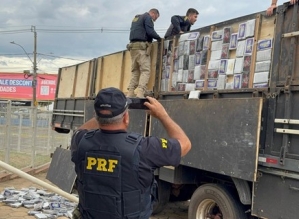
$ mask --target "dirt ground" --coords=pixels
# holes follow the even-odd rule
[[[174,203],[169,203],[166,207],[164,211],[157,215],[150,217],[150,219],[187,219],[188,206],[188,202],[178,202]],[[5,204],[0,202],[0,219],[22,219],[20,218],[29,219],[33,219],[36,217],[32,216],[28,216],[28,213],[29,209],[22,207],[18,208],[14,208],[10,207]],[[24,179],[20,178],[15,178],[17,179],[9,180],[4,182],[0,182],[0,192],[1,192],[7,187],[13,187],[17,189],[25,188],[30,187],[34,187],[42,189],[42,187],[34,183]],[[47,179],[46,181],[46,173],[41,173],[35,176],[37,178],[51,184]],[[66,217],[59,217],[59,219],[66,219]]]

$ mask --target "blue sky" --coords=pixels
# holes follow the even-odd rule
[[[271,0],[229,0],[225,1],[221,0],[186,0],[159,1],[121,0],[15,0],[1,0],[0,15],[0,72],[22,72],[23,70],[32,68],[32,63],[21,48],[9,43],[12,41],[21,45],[32,59],[34,37],[30,30],[31,26],[35,26],[37,33],[37,57],[39,72],[56,73],[59,67],[67,66],[107,54],[123,50],[128,42],[129,31],[131,21],[135,14],[143,13],[147,11],[151,8],[157,8],[160,12],[160,17],[155,23],[155,28],[159,35],[163,37],[170,23],[170,19],[172,15],[184,15],[189,7],[196,8],[199,12],[198,20],[192,28],[195,29],[241,16],[261,11],[265,11],[271,3]],[[277,3],[282,4],[284,0]]]

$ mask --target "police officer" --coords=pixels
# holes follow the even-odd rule
[[[74,218],[90,218],[113,219],[133,218],[146,219],[150,217],[152,211],[154,178],[153,171],[157,168],[169,165],[174,166],[178,166],[180,162],[180,157],[186,155],[191,148],[191,144],[189,139],[184,132],[170,117],[162,105],[156,99],[149,97],[145,97],[150,101],[143,104],[149,108],[149,113],[160,121],[168,133],[169,138],[148,137],[144,137],[138,134],[130,133],[126,131],[129,124],[129,119],[128,106],[131,102],[119,89],[113,88],[106,88],[99,91],[94,101],[95,117],[85,123],[74,133],[71,144],[72,160],[75,164],[75,170],[77,174],[77,178],[76,183],[79,196],[79,203],[78,207],[73,214]]]
[[[199,14],[197,10],[193,8],[189,8],[186,13],[186,16],[183,16],[175,15],[171,17],[171,24],[167,31],[165,35],[165,39],[172,36],[190,31],[191,27],[197,20],[198,14]]]
[[[150,72],[151,60],[150,56],[152,43],[153,39],[159,40],[161,39],[154,29],[154,22],[158,19],[159,15],[159,11],[156,9],[151,9],[150,11],[140,15],[136,15],[133,20],[131,25],[130,34],[130,44],[127,45],[127,47],[130,52],[132,62],[131,69],[132,74],[131,79],[129,83],[127,97],[135,97],[134,91],[137,87],[136,93],[137,98],[144,98],[144,94],[147,90],[147,86],[150,76]]]

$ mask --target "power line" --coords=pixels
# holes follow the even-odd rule
[[[0,56],[24,56],[24,57],[27,55],[23,54],[0,54]],[[31,53],[27,53],[31,55],[33,54]]]
[[[13,34],[24,33],[31,32],[31,30],[29,29],[19,29],[15,30],[0,30],[0,34]]]
[[[46,54],[41,53],[37,53],[37,54],[45,56],[53,57],[58,58],[67,59],[77,61],[85,61],[87,60],[83,60],[71,58],[59,56]]]
[[[75,28],[67,29],[47,28],[36,28],[36,31],[40,32],[49,33],[126,33],[130,32],[130,29],[128,28],[106,28],[102,27],[100,28],[86,28],[82,29],[82,28],[77,29]],[[0,30],[0,34],[16,34],[20,33],[31,32],[31,29],[16,29],[14,30]],[[155,29],[156,32],[160,32],[168,30],[166,28],[162,28],[160,29]]]

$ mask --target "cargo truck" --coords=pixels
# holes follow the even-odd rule
[[[170,201],[190,200],[188,214],[189,219],[209,218],[218,213],[225,219],[258,218],[278,219],[283,218],[298,218],[299,186],[299,85],[298,38],[299,33],[298,20],[298,4],[292,6],[286,3],[278,7],[275,15],[267,17],[264,12],[252,14],[193,30],[187,35],[175,36],[171,39],[154,44],[152,52],[151,76],[148,87],[154,97],[160,101],[174,120],[182,127],[192,142],[192,149],[181,161],[179,167],[165,166],[155,172],[159,185],[159,201],[155,206],[154,213],[162,211],[165,204]],[[127,92],[126,88],[129,82],[131,61],[129,51],[121,51],[116,53],[102,56],[80,64],[59,69],[58,80],[52,124],[56,132],[67,133],[77,128],[93,116],[93,101],[97,92],[102,88],[113,86]],[[167,137],[167,133],[156,119],[149,116],[146,111],[132,109],[130,113],[130,124],[129,131],[141,133],[146,136],[150,135]],[[198,51],[201,58],[201,66],[205,66],[200,73],[191,72],[201,67],[196,67],[196,60],[184,66],[181,56],[193,59]],[[221,60],[234,60],[235,67],[227,66],[225,70],[221,69]],[[200,91],[195,98],[189,99],[190,90]],[[228,42],[228,50],[222,50]],[[246,56],[250,56],[250,62],[246,62]],[[243,34],[244,27],[247,33]]]

